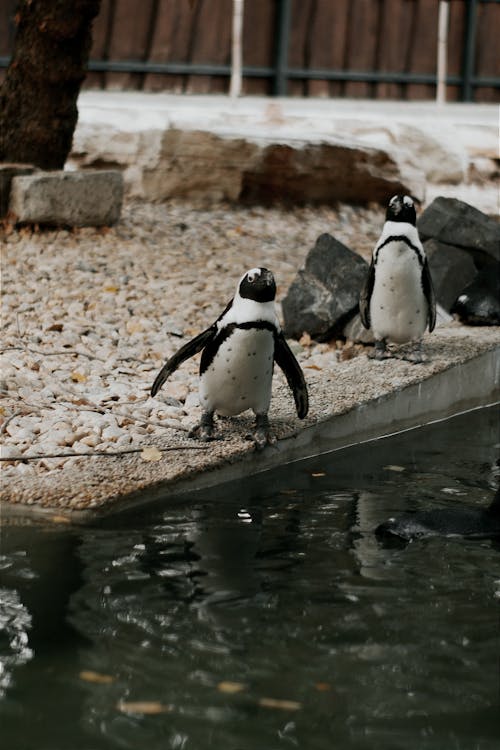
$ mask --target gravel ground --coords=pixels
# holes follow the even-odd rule
[[[76,509],[98,507],[129,493],[189,470],[203,471],[223,460],[234,459],[251,449],[244,439],[250,418],[219,421],[224,440],[203,447],[187,438],[187,432],[199,419],[197,400],[197,357],[181,367],[154,400],[147,393],[165,358],[219,316],[244,270],[262,264],[274,271],[278,285],[278,300],[282,298],[318,235],[326,230],[368,259],[385,219],[381,208],[249,209],[226,206],[205,211],[182,201],[155,205],[128,201],[118,226],[104,230],[55,231],[3,228],[2,290],[3,296],[1,375],[3,456],[13,460],[2,464],[4,494],[8,501]],[[294,347],[306,373],[311,392],[311,412],[307,424],[416,379],[427,377],[456,359],[454,336],[463,336],[452,323],[451,333],[428,339],[435,350],[432,365],[412,365],[399,361],[370,363],[362,347],[338,342],[316,345],[304,340]],[[302,426],[294,416],[293,402],[280,373],[276,374],[272,416],[278,437],[294,433]],[[487,332],[470,343],[470,356],[493,344]],[[93,454],[136,450],[115,459],[100,458]],[[48,456],[24,463],[13,459],[20,456]],[[76,457],[60,457],[60,453],[90,454]],[[155,446],[161,450],[142,452],[145,446]]]

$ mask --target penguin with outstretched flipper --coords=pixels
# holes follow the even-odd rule
[[[185,361],[201,351],[199,396],[203,411],[200,424],[192,431],[205,441],[212,437],[214,413],[224,416],[233,416],[251,408],[257,417],[254,438],[257,447],[262,448],[270,439],[268,413],[271,399],[274,362],[283,370],[293,394],[298,417],[302,419],[308,414],[308,391],[302,371],[281,330],[275,307],[276,284],[273,275],[268,269],[260,267],[248,270],[240,280],[234,297],[216,321],[207,329],[186,344],[166,362],[154,382],[150,394],[154,397],[170,375]]]

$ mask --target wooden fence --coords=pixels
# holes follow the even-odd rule
[[[245,0],[243,29],[243,94],[410,99],[431,99],[435,97],[438,0]],[[91,88],[199,93],[228,92],[230,67],[232,0],[102,0],[100,13],[94,24],[90,71],[84,87]],[[496,0],[450,0],[446,100],[500,101],[500,67],[498,49],[500,34],[500,2]],[[13,44],[15,0],[3,0],[0,15],[0,68],[6,65]]]

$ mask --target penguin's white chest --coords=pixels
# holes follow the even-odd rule
[[[376,339],[387,339],[396,343],[403,343],[422,336],[426,328],[428,316],[427,302],[422,287],[422,270],[416,253],[403,242],[392,242],[380,249],[377,261],[374,284],[370,304],[371,326]]]
[[[211,364],[200,378],[200,404],[205,411],[215,411],[223,416],[236,415],[250,408],[256,413],[267,413],[271,399],[274,352],[274,340],[273,333],[266,329],[241,329],[237,328],[220,346]]]

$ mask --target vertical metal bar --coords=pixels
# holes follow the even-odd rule
[[[278,0],[277,7],[277,23],[278,31],[276,40],[275,55],[275,72],[273,84],[273,95],[278,96],[286,96],[287,90],[288,47],[289,43],[291,14],[291,0]]]
[[[462,101],[473,101],[473,91],[472,80],[474,72],[476,37],[477,15],[477,0],[468,0],[466,5],[465,33],[463,54],[462,81]]]
[[[229,94],[232,99],[241,96],[242,84],[242,38],[243,20],[244,0],[233,0],[232,37],[231,75],[230,80],[230,89]]]
[[[446,99],[447,58],[448,46],[448,31],[449,9],[449,4],[448,0],[440,0],[439,4],[438,23],[437,56],[437,77],[436,100],[437,104],[441,105],[445,103]]]

